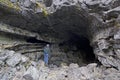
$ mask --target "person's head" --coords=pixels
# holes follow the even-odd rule
[[[48,44],[45,46],[49,47],[51,45]]]

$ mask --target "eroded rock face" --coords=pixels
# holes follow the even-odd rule
[[[87,35],[87,30],[86,30],[89,25],[88,16],[89,18],[89,16],[85,9],[82,9],[81,4],[79,4],[76,0],[72,1],[60,1],[58,0],[52,1],[51,6],[47,7],[43,4],[45,3],[43,2],[36,1],[36,2],[32,0],[26,0],[24,1],[18,1],[19,3],[20,9],[21,7],[21,13],[20,11],[19,15],[9,14],[2,15],[5,12],[1,13],[1,16],[5,17],[3,18],[5,19],[1,18],[1,21],[12,26],[17,27],[31,31],[33,31],[39,33],[43,40],[46,41],[54,42],[59,41],[57,42],[62,42],[62,41],[70,38],[69,35],[73,34],[82,35],[88,36]],[[22,14],[23,16],[23,17],[21,16]],[[16,4],[15,1],[14,3]],[[39,11],[37,10],[40,9]],[[46,3],[47,5],[47,2]]]
[[[93,34],[92,44],[94,48],[94,52],[96,55],[98,59],[104,66],[109,67],[114,67],[118,69],[120,69],[119,60],[120,62],[119,58],[118,53],[119,55],[119,39],[120,41],[119,36],[120,35],[119,32],[120,28],[119,27],[119,5],[117,6],[116,7],[112,9],[112,7],[110,7],[110,10],[106,11],[103,12],[104,17],[103,21],[98,20],[100,21],[98,22],[101,22],[100,25],[98,24],[96,24],[100,27],[97,27],[98,32],[95,32],[95,34]],[[113,1],[114,2],[110,2],[110,5],[117,3]],[[98,16],[97,14],[96,18],[100,19],[100,17],[101,15]],[[95,28],[96,23],[94,26]],[[103,25],[101,26],[100,26],[101,24]]]
[[[32,0],[20,0],[18,5],[21,9],[18,14],[7,14],[7,12],[3,11],[2,11],[0,15],[2,16],[0,19],[1,22],[8,24],[12,26],[17,27],[28,30],[29,31],[39,33],[41,39],[45,41],[52,42],[62,42],[66,40],[69,40],[72,36],[73,35],[83,36],[89,39],[92,46],[94,50],[94,53],[99,61],[105,66],[108,67],[114,67],[119,70],[120,70],[120,7],[119,0],[93,0],[51,0],[49,5],[47,1],[44,2],[41,0],[36,1]],[[16,4],[16,3],[17,2],[13,1],[12,2]],[[106,78],[109,79],[109,78],[110,77]]]

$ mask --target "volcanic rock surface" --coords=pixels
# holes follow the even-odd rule
[[[15,71],[16,66],[20,65],[25,66],[21,62],[19,58],[17,60],[13,60],[21,54],[26,53],[29,59],[33,54],[34,56],[33,52],[39,52],[37,56],[41,56],[40,53],[45,45],[49,43],[51,44],[57,44],[62,52],[66,54],[61,57],[60,62],[63,56],[71,57],[69,59],[63,58],[68,61],[61,61],[66,63],[70,64],[74,62],[80,65],[82,59],[82,62],[86,61],[97,62],[93,64],[89,64],[84,67],[71,68],[67,64],[67,68],[55,68],[51,69],[46,67],[40,69],[32,66],[27,66],[30,68],[26,68],[27,71],[21,71],[24,72],[19,74],[23,74],[21,80],[25,79],[26,80],[42,80],[40,79],[47,80],[88,80],[86,79],[95,80],[120,80],[119,72],[120,74],[120,0],[0,0],[0,45],[1,50],[4,49],[15,50],[14,54],[8,51],[4,57],[0,56],[0,64],[7,67],[10,70]],[[1,71],[0,78],[6,80],[11,80],[14,78],[6,78],[7,72],[3,76]],[[93,68],[89,70],[95,69],[95,72],[87,71],[88,66]],[[55,55],[57,50],[56,51],[56,46],[52,48]],[[80,61],[75,61],[72,56],[76,56],[76,60]],[[43,70],[44,73],[40,73],[39,69]],[[96,66],[99,62],[101,65],[100,67]],[[29,61],[36,59],[32,57]],[[30,74],[32,72],[38,75]],[[5,52],[4,51],[0,53],[0,55]],[[8,60],[7,57],[11,57]],[[52,63],[54,63],[55,57]],[[73,66],[77,66],[74,63]],[[79,77],[73,77],[77,75]],[[60,72],[57,73],[58,69]],[[49,78],[48,74],[51,75]],[[31,54],[28,56],[29,52]],[[69,60],[71,58],[74,60]],[[44,75],[39,77],[39,75]],[[58,59],[58,55],[56,58]],[[43,57],[38,57],[41,58]]]

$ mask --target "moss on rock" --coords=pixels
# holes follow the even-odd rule
[[[36,2],[37,6],[37,7],[41,8],[44,16],[47,17],[49,14],[45,6],[43,6],[45,5],[38,2]]]
[[[0,0],[0,4],[1,4],[8,7],[8,8],[12,8],[19,11],[20,9],[20,7],[16,4],[14,4],[8,0]]]

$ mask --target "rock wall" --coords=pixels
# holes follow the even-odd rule
[[[119,45],[120,45],[119,41],[120,41],[119,35],[120,37],[120,27],[119,23],[120,25],[119,18],[120,20],[119,10],[120,8],[118,3],[120,2],[117,0],[115,1],[113,1],[109,3],[108,10],[105,10],[105,11],[101,9],[100,8],[99,13],[93,13],[92,11],[92,17],[96,18],[94,19],[93,19],[91,27],[92,37],[91,44],[94,48],[94,52],[96,55],[98,59],[104,66],[109,67],[114,67],[119,70],[120,70],[120,60],[119,56],[120,52],[119,49],[120,51]],[[115,6],[113,8],[113,5],[117,5]],[[100,3],[99,5],[101,6]]]
[[[45,2],[41,0],[36,1],[32,0],[23,0],[15,1],[17,0],[12,0],[10,1],[14,4],[18,3],[18,5],[20,8],[19,13],[10,12],[12,13],[10,14],[7,13],[11,11],[6,12],[4,9],[10,7],[5,5],[3,5],[7,7],[1,7],[2,11],[0,15],[2,16],[0,19],[1,22],[11,25],[13,27],[18,27],[30,31],[39,33],[41,39],[45,41],[59,43],[70,39],[72,34],[76,35],[83,36],[89,39],[93,48],[94,48],[94,52],[99,61],[105,66],[108,67],[113,67],[119,70],[120,70],[120,22],[120,1],[118,0],[70,0],[53,0],[46,1]],[[48,6],[49,1],[51,2]]]

